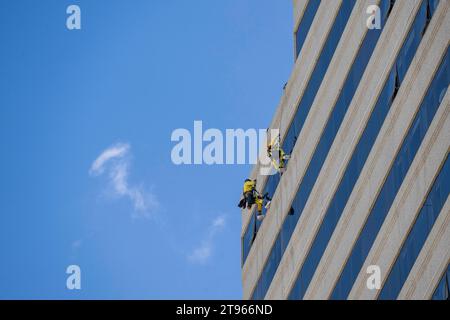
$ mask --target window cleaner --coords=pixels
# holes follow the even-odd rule
[[[286,161],[290,159],[290,155],[285,153],[283,149],[281,148],[280,143],[280,137],[279,135],[273,139],[271,143],[267,146],[267,153],[268,157],[272,160],[272,163],[274,167],[280,174],[281,175],[285,172],[286,168]]]
[[[246,207],[250,210],[252,206],[255,202],[256,184],[257,180],[246,179],[244,182],[243,191],[243,197],[240,201],[238,205],[239,208],[246,208]]]
[[[238,205],[239,208],[251,210],[253,204],[256,204],[257,210],[257,218],[260,222],[264,217],[262,211],[263,205],[267,210],[270,206],[270,203],[272,199],[268,196],[268,192],[262,195],[256,190],[256,180],[246,179],[244,182],[243,192],[243,196],[240,201]]]

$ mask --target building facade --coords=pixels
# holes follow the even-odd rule
[[[272,201],[263,221],[256,220],[255,212],[242,211],[242,275],[244,299],[448,299],[450,279],[450,166],[448,159],[450,140],[450,94],[447,89],[450,81],[450,0],[294,0],[294,66],[270,126],[280,131],[280,144],[285,152],[291,155],[283,175],[261,176],[259,163],[254,168],[250,176],[258,181],[257,188],[261,193],[268,192]]]

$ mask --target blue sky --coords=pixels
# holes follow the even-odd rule
[[[178,128],[193,130],[193,120],[202,120],[204,128],[267,128],[293,65],[292,2],[267,0],[188,1],[178,0],[113,0],[79,1],[49,0],[43,1],[5,0],[0,2],[0,138],[2,148],[0,174],[0,298],[95,299],[194,299],[241,298],[240,240],[241,214],[237,206],[243,181],[251,169],[250,165],[173,165],[170,156],[174,143],[170,139],[172,131]],[[82,30],[69,31],[66,27],[66,7],[75,3],[81,7]],[[80,265],[82,290],[66,290],[66,267],[72,264]]]

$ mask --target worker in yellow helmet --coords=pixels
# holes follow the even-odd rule
[[[238,205],[238,207],[242,208],[246,208],[246,207],[250,210],[252,206],[255,202],[255,193],[257,193],[256,188],[256,180],[247,179],[244,181],[243,192],[243,197],[240,201]]]
[[[243,194],[246,204],[247,208],[250,210],[252,206],[255,202],[256,182],[257,182],[256,178],[255,180],[246,179],[244,182],[243,190]]]

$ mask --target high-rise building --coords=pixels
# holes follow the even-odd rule
[[[257,189],[262,193],[268,192],[273,199],[263,221],[257,220],[254,211],[243,210],[242,239],[242,275],[244,299],[448,299],[450,276],[450,164],[448,160],[450,140],[450,94],[447,90],[450,79],[450,0],[294,0],[294,66],[270,126],[280,130],[280,146],[290,157],[283,175],[261,175],[260,164],[256,165],[250,175],[258,181]]]

